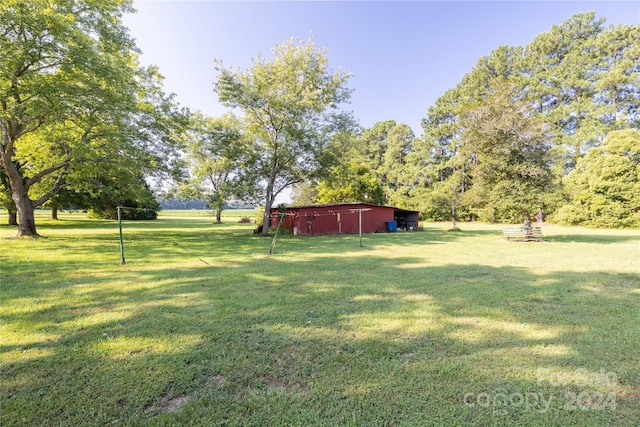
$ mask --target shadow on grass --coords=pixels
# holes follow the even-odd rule
[[[164,232],[165,247],[141,234],[132,253],[152,260],[111,268],[97,258],[89,267],[73,260],[71,267],[56,259],[40,260],[26,272],[17,264],[3,267],[14,280],[41,270],[41,280],[34,280],[30,288],[3,295],[3,323],[8,329],[29,332],[30,338],[16,344],[2,344],[2,425],[74,424],[315,425],[628,425],[640,415],[638,296],[640,274],[579,273],[565,270],[542,274],[520,267],[494,267],[476,264],[425,266],[422,258],[404,256],[403,261],[352,250],[355,240],[351,235],[287,240],[287,256],[269,257],[264,254],[265,240],[245,236],[237,231],[211,233],[181,228]],[[383,240],[369,239],[369,244],[392,245],[399,252],[408,240],[386,235]],[[450,240],[445,233],[420,236],[424,245]],[[612,393],[615,398],[615,408],[593,399]],[[571,394],[587,393],[590,401],[571,402]],[[182,251],[180,266],[171,266],[170,254]],[[616,374],[615,382],[605,383],[600,369]],[[99,274],[73,276],[73,268],[88,272],[93,266]]]
[[[560,242],[564,243],[569,242],[599,244],[613,244],[631,242],[640,240],[640,232],[636,235],[627,235],[605,234],[554,234],[550,237],[548,239],[554,242]]]

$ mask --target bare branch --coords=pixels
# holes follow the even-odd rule
[[[65,161],[57,165],[44,169],[25,182],[27,188],[40,181],[44,177],[61,169],[65,169],[69,166],[71,162],[71,158],[67,158]]]
[[[58,176],[51,191],[39,198],[33,201],[33,206],[39,206],[45,203],[59,192],[64,184],[64,176],[65,174],[63,170]]]

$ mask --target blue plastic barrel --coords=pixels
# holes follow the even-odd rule
[[[396,221],[385,221],[385,225],[387,233],[388,232],[396,232],[397,230],[397,225]]]

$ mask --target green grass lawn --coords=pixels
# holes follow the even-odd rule
[[[274,255],[269,255],[270,238],[252,236],[253,224],[239,224],[234,216],[217,225],[207,216],[178,217],[167,213],[156,221],[123,223],[126,264],[121,266],[117,222],[92,220],[64,213],[57,222],[38,216],[40,239],[10,239],[16,228],[1,226],[0,426],[110,425],[457,426],[637,425],[640,418],[640,232],[636,230],[594,230],[544,225],[545,243],[510,243],[503,239],[500,225],[461,224],[462,232],[449,233],[450,224],[426,224],[424,232],[365,235],[362,249],[356,236],[280,237]]]

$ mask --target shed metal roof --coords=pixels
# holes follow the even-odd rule
[[[316,208],[339,207],[344,207],[360,205],[375,207],[391,208],[395,210],[406,212],[413,212],[418,213],[419,211],[415,210],[411,210],[395,207],[394,206],[380,205],[364,202],[342,202],[340,203],[332,203],[322,204],[308,205],[290,206],[286,206],[286,209],[305,209]],[[277,210],[277,207],[272,207],[272,210]]]

